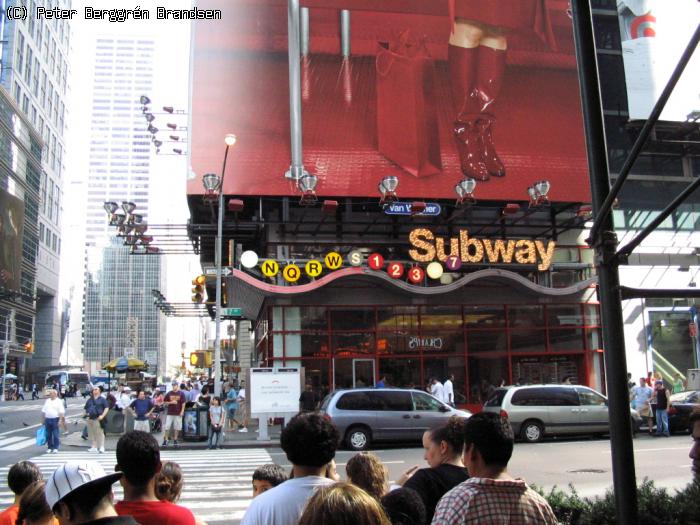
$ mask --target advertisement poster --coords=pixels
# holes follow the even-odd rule
[[[22,243],[24,219],[24,204],[22,200],[0,189],[0,289],[15,291],[20,291],[21,262],[22,258]]]
[[[318,178],[316,193],[320,196],[379,197],[377,186],[384,176],[397,175],[400,200],[415,199],[456,199],[455,185],[466,176],[478,180],[477,199],[528,200],[527,188],[543,178],[551,181],[550,200],[587,203],[590,196],[571,21],[565,0],[391,0],[386,2],[301,0],[302,7],[308,8],[308,54],[300,58],[301,78],[303,163],[306,170]],[[232,195],[299,196],[296,184],[283,176],[290,166],[289,70],[287,48],[287,2],[282,0],[201,0],[199,8],[221,9],[222,20],[197,20],[193,34],[190,148],[193,177],[188,184],[188,194],[203,194],[202,174],[218,171],[225,148],[223,137],[234,132],[239,139],[230,153],[224,192]],[[340,8],[350,11],[350,55],[344,58],[341,53]]]
[[[700,3],[696,0],[618,0],[618,8],[630,119],[647,119],[663,90],[700,21]],[[700,67],[700,54],[696,52],[692,57],[659,118],[668,121],[686,121],[692,112],[700,112],[700,83],[697,78]]]
[[[301,368],[284,368],[280,369],[264,368],[251,368],[250,373],[250,392],[251,414],[297,413],[299,409],[299,400],[301,393]]]

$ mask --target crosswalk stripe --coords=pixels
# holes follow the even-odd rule
[[[15,451],[23,449],[32,446],[36,445],[36,438],[25,438],[24,440],[15,443],[8,446],[1,446],[0,450],[7,451]]]
[[[14,443],[18,441],[20,441],[26,438],[25,436],[17,436],[13,437],[10,437],[2,439],[0,439],[0,447]]]
[[[167,450],[161,450],[161,461],[176,461],[183,470],[184,486],[179,503],[193,511],[198,518],[212,525],[237,523],[243,516],[252,498],[252,473],[260,465],[273,462],[267,449],[224,449],[215,451],[203,450]],[[30,459],[40,468],[45,478],[49,477],[57,467],[68,461],[80,461],[89,460],[96,461],[102,465],[106,472],[112,472],[116,463],[115,451],[108,451],[104,454],[89,453],[84,450],[62,450],[57,454],[42,454]],[[0,491],[0,508],[12,503],[14,496],[5,486]],[[120,483],[115,483],[113,487],[116,501],[121,499],[123,492]],[[0,467],[0,479],[6,479],[10,466]]]

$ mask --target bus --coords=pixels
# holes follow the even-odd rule
[[[58,385],[59,392],[66,395],[69,386],[75,384],[77,394],[85,396],[90,390],[90,378],[88,373],[82,371],[65,369],[51,371],[46,373],[45,382],[45,388],[51,388],[54,384]]]

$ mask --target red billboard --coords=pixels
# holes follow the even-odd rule
[[[301,89],[304,168],[318,178],[316,193],[321,196],[379,197],[378,185],[384,176],[398,176],[398,197],[421,199],[456,198],[455,185],[466,176],[479,180],[475,194],[478,199],[528,200],[527,188],[543,178],[551,182],[550,201],[587,202],[590,196],[571,21],[565,0],[392,0],[374,3],[367,0],[301,0],[309,10],[308,56],[301,58]],[[231,195],[300,195],[294,183],[283,176],[290,165],[289,78],[287,48],[287,1],[201,0],[197,6],[222,10],[222,20],[199,20],[194,24],[190,145],[191,162],[196,178],[188,183],[188,194],[203,194],[201,176],[208,172],[219,173],[224,152],[224,135],[235,132],[239,140],[229,154],[224,193]],[[341,56],[340,7],[350,12],[350,58]]]

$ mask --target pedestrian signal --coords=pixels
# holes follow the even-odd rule
[[[204,286],[206,279],[204,275],[200,275],[192,280],[192,295],[191,300],[195,303],[202,303],[204,298]]]
[[[190,354],[190,365],[196,368],[206,368],[205,361],[205,352],[201,352],[197,351]]]

